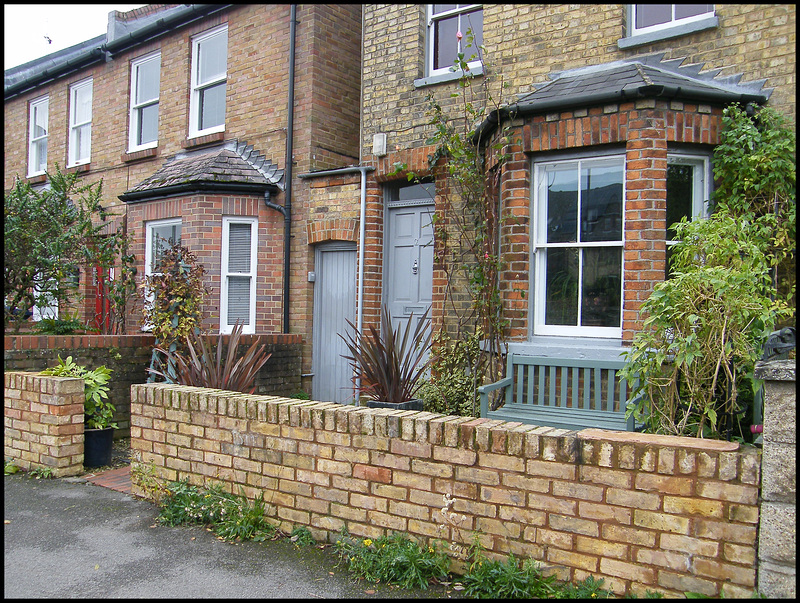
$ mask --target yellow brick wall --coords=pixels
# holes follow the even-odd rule
[[[270,518],[284,530],[306,525],[319,540],[334,541],[342,526],[355,536],[374,538],[396,530],[423,541],[438,538],[468,545],[474,531],[491,556],[531,557],[560,579],[578,581],[592,574],[618,595],[653,590],[672,597],[691,590],[711,596],[750,596],[755,584],[755,550],[759,516],[760,450],[735,443],[589,429],[578,432],[467,417],[447,417],[433,413],[412,413],[155,384],[133,385],[131,443],[135,464],[152,466],[161,480],[184,480],[201,487],[219,483],[227,490],[254,498],[263,494]],[[457,529],[440,519],[446,493],[454,499],[451,510],[466,517]],[[134,493],[146,494],[134,484]]]
[[[6,371],[4,375],[4,457],[24,470],[50,468],[56,477],[73,476],[83,472],[84,448],[84,383],[82,379],[44,376],[33,373]]]

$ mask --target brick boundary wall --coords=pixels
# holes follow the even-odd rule
[[[114,401],[115,407],[114,421],[119,425],[113,437],[121,438],[130,436],[130,386],[135,383],[145,383],[148,377],[146,369],[150,363],[155,338],[149,334],[131,335],[73,335],[69,336],[11,335],[4,336],[4,371],[30,371],[37,372],[49,367],[56,366],[59,354],[64,359],[72,355],[74,361],[91,369],[104,365],[112,370],[110,385],[110,399]],[[239,350],[243,354],[257,338],[267,345],[267,350],[273,354],[256,378],[256,393],[291,396],[301,390],[301,336],[293,334],[247,334],[241,336]],[[216,344],[217,338],[213,336],[212,343]]]
[[[318,540],[334,541],[343,526],[353,535],[373,538],[395,530],[419,538],[470,542],[471,530],[477,530],[489,554],[525,556],[541,561],[561,580],[580,580],[590,575],[605,579],[605,585],[617,594],[643,594],[648,588],[674,597],[690,591],[716,596],[751,597],[756,581],[756,542],[759,514],[760,450],[728,442],[587,429],[580,432],[432,413],[366,408],[158,384],[132,385],[132,465],[152,466],[162,480],[184,480],[201,487],[217,483],[238,494],[240,485],[251,499],[263,493],[269,515],[286,531],[297,525],[307,526]],[[452,510],[467,517],[460,533],[447,526],[442,533],[440,515],[445,492],[455,499]],[[146,494],[134,483],[134,495]]]
[[[74,476],[83,472],[84,448],[84,383],[81,378],[51,377],[21,372],[4,372],[4,458],[13,460],[16,465],[26,470],[37,468],[52,468],[56,477]]]

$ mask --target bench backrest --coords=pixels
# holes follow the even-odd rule
[[[634,421],[624,419],[629,396],[628,383],[617,374],[626,365],[624,360],[567,359],[524,355],[509,353],[507,360],[506,378],[512,377],[510,385],[505,388],[505,405],[499,409],[488,413],[488,417],[504,415],[507,419],[568,428],[601,427],[625,430],[632,430]]]

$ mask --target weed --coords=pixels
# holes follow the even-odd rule
[[[263,494],[251,503],[242,493],[238,496],[224,492],[220,486],[212,486],[204,491],[183,481],[169,483],[167,496],[158,517],[160,523],[170,526],[185,524],[207,526],[222,539],[227,541],[246,540],[263,541],[274,537],[278,529],[266,521]]]
[[[54,470],[49,467],[38,467],[40,468],[35,468],[29,471],[28,476],[29,478],[42,479],[50,479],[55,477]]]
[[[446,578],[448,574],[449,560],[446,554],[437,550],[435,546],[423,546],[400,533],[380,537],[376,540],[351,538],[344,530],[336,544],[336,549],[342,562],[346,563],[348,570],[360,578],[375,583],[383,583],[397,585],[403,588],[426,588],[431,580]]]
[[[169,494],[169,490],[160,481],[156,476],[156,470],[153,462],[146,464],[140,461],[131,463],[131,482],[139,487],[144,493],[145,497],[153,501],[156,505],[161,506],[162,499]]]
[[[290,540],[295,543],[296,546],[303,547],[316,544],[316,541],[310,531],[304,526],[296,526],[290,534]]]
[[[17,473],[20,471],[20,467],[14,464],[13,461],[6,460],[4,463],[4,475],[9,475]]]

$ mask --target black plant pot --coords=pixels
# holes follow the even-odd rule
[[[424,402],[420,399],[413,399],[403,402],[388,402],[372,400],[367,400],[367,408],[387,408],[399,410],[424,410]]]
[[[109,465],[111,461],[114,429],[113,427],[101,429],[84,429],[84,467],[91,468]]]

